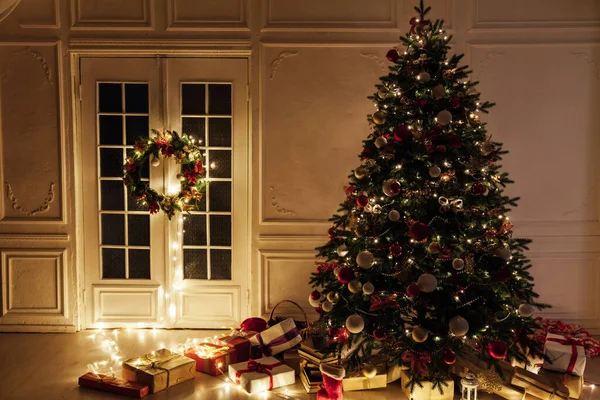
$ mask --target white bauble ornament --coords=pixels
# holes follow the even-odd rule
[[[321,305],[321,309],[326,312],[331,312],[333,308],[333,306],[332,302],[325,300]]]
[[[386,98],[388,94],[388,90],[384,87],[378,89],[378,93],[377,94],[380,99],[384,99]]]
[[[431,76],[428,72],[424,71],[422,72],[421,72],[417,75],[417,79],[422,82],[425,83],[429,82],[431,80]]]
[[[430,293],[436,290],[437,286],[437,279],[434,275],[426,273],[421,275],[418,279],[417,284],[422,292],[426,293]]]
[[[418,343],[421,343],[426,341],[428,337],[428,333],[427,330],[420,326],[416,326],[413,330],[411,335],[414,341]]]
[[[373,266],[374,260],[374,255],[369,251],[364,250],[366,251],[362,251],[357,255],[356,260],[356,262],[358,266],[364,269],[369,269]]]
[[[489,141],[485,141],[480,147],[480,151],[482,155],[486,156],[490,154],[494,149],[493,144]]]
[[[431,242],[428,247],[428,251],[433,254],[437,254],[441,252],[441,247],[439,243],[437,242]]]
[[[432,90],[432,97],[439,100],[440,99],[442,99],[445,95],[446,94],[445,87],[441,84],[437,84]]]
[[[156,157],[153,157],[151,161],[152,168],[153,167],[158,167],[160,164],[160,159]]]
[[[401,216],[399,211],[395,210],[391,210],[388,214],[388,218],[393,222],[397,222],[400,218]]]
[[[362,375],[369,379],[374,378],[377,374],[377,369],[374,365],[370,363],[365,363],[362,368]]]
[[[329,292],[327,295],[327,300],[332,303],[336,303],[339,301],[340,295],[336,292]]]
[[[362,284],[359,280],[355,279],[348,283],[348,288],[350,292],[354,294],[359,293],[362,289]]]
[[[436,117],[439,124],[444,126],[450,124],[452,121],[452,115],[449,111],[445,110],[443,110],[438,113]]]
[[[338,266],[334,268],[333,272],[336,277],[338,275],[340,270],[342,269],[340,268],[342,267]]]
[[[374,143],[377,148],[381,148],[387,145],[387,140],[385,137],[381,136],[380,136],[375,139]]]
[[[518,310],[521,317],[530,317],[532,316],[534,312],[534,308],[532,305],[528,304],[521,304]]]
[[[348,249],[347,249],[346,245],[340,245],[336,250],[337,254],[341,257],[345,257],[348,253]]]
[[[429,174],[432,178],[436,178],[440,176],[441,174],[441,168],[436,165],[433,165],[429,170]]]
[[[368,282],[362,286],[362,290],[365,295],[369,295],[373,293],[374,291],[374,286],[372,283]]]
[[[465,266],[465,261],[460,258],[455,258],[452,263],[452,267],[456,270],[462,270]]]
[[[364,320],[361,316],[357,314],[354,314],[349,316],[346,320],[346,327],[351,333],[356,334],[361,333],[364,328]]]
[[[308,300],[310,305],[313,307],[317,307],[321,306],[321,298],[317,299],[313,299],[312,296],[309,295],[309,296]]]
[[[397,196],[400,192],[394,192],[392,189],[392,185],[396,183],[397,184],[398,182],[392,179],[385,181],[382,187],[382,189],[385,195],[389,197],[393,197]]]
[[[506,248],[500,248],[495,251],[495,255],[500,258],[501,258],[506,261],[507,261],[510,259],[511,255],[510,249]]]
[[[456,336],[459,337],[466,335],[469,329],[469,325],[468,321],[460,316],[456,316],[450,320],[449,325],[450,332]]]

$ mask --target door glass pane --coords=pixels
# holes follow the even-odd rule
[[[100,191],[101,203],[101,210],[124,210],[124,186],[122,180],[101,180],[101,187]]]
[[[184,261],[184,279],[208,279],[207,270],[207,251],[204,249],[183,249]]]
[[[220,280],[231,280],[231,250],[211,249],[211,279]]]
[[[128,245],[133,246],[150,246],[150,215],[128,215]]]
[[[125,224],[124,215],[120,214],[101,214],[102,245],[125,245]]]
[[[207,238],[206,215],[188,215],[184,220],[183,226],[184,228],[184,245],[201,246],[205,246],[207,243]]]
[[[102,113],[110,113],[114,112],[117,113],[122,113],[122,100],[121,83],[99,83],[98,88],[98,111]]]
[[[141,137],[149,137],[149,125],[148,116],[126,116],[126,144],[131,146],[135,145],[136,141]]]
[[[182,115],[206,115],[205,104],[205,92],[206,84],[188,83],[182,83],[181,89],[182,103]]]
[[[209,84],[209,114],[214,115],[231,115],[231,84]]]
[[[141,84],[127,83],[125,86],[126,113],[148,113],[149,104],[148,97],[148,84]]]
[[[150,250],[129,249],[129,279],[150,279]]]
[[[107,248],[102,248],[102,279],[125,279],[125,249]]]
[[[209,150],[208,155],[209,170],[208,175],[211,178],[231,178],[231,150]]]
[[[102,145],[121,145],[123,141],[123,120],[121,116],[109,115],[99,115],[99,121],[100,143]]]
[[[208,145],[212,147],[231,147],[231,139],[232,141],[231,132],[232,127],[231,122],[231,118],[209,118],[209,127],[208,131],[209,141]]]
[[[214,181],[210,183],[209,195],[210,211],[221,211],[230,212],[231,210],[231,181]]]
[[[182,120],[182,132],[191,136],[197,140],[199,145],[205,144],[205,127],[206,123],[204,117],[183,117]]]
[[[122,177],[123,173],[123,165],[124,161],[123,154],[123,150],[120,148],[100,148],[100,177]]]
[[[210,215],[210,241],[211,245],[218,246],[231,246],[231,215]]]

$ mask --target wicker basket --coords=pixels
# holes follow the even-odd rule
[[[293,305],[299,309],[304,318],[304,321],[294,320],[294,321],[299,332],[303,339],[307,339],[311,331],[311,326],[306,313],[299,304],[291,300],[282,300],[275,305],[272,310],[269,317],[268,323],[269,327],[277,324],[288,318],[282,317],[277,317],[274,315],[277,308],[281,305],[285,303],[289,303]]]

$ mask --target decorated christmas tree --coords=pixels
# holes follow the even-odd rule
[[[449,55],[451,37],[443,30],[443,20],[432,22],[426,18],[431,7],[424,8],[422,0],[410,22],[410,32],[400,38],[403,47],[389,50],[390,73],[383,77],[371,99],[378,110],[368,117],[371,130],[360,156],[361,164],[350,174],[350,183],[345,189],[346,198],[333,218],[328,243],[318,249],[320,259],[310,281],[315,289],[308,300],[320,312],[320,320],[327,324],[329,340],[338,345],[346,368],[360,370],[374,353],[383,355],[389,364],[408,365],[411,385],[426,380],[443,389],[441,382],[448,377],[448,369],[468,346],[493,367],[501,360],[526,362],[528,356],[542,355],[541,344],[530,339],[536,327],[533,311],[549,306],[537,302],[529,269],[531,265],[524,253],[531,240],[514,238],[508,214],[518,199],[505,196],[504,189],[511,181],[498,163],[506,151],[489,136],[480,116],[495,104],[481,100],[474,81],[470,81],[468,66],[459,65],[463,55]]]

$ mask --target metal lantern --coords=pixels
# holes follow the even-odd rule
[[[477,400],[477,394],[478,380],[473,373],[467,373],[464,378],[461,379],[461,400]]]

